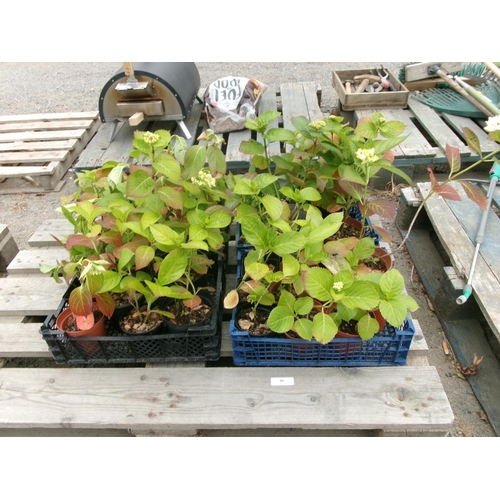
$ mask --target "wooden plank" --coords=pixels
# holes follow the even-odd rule
[[[0,279],[0,315],[5,316],[18,316],[23,313],[26,316],[45,316],[55,311],[61,302],[62,297],[68,288],[67,283],[56,283],[54,279],[47,275],[40,274],[35,277],[25,278],[10,277]]]
[[[55,113],[29,114],[17,115],[0,116],[0,124],[23,122],[55,121],[57,120],[68,121],[66,120],[98,119],[99,115],[98,111],[90,111],[88,112],[77,112]]]
[[[22,314],[36,316],[46,316],[57,309],[68,286],[66,283],[56,283],[54,279],[47,275],[39,274],[41,275],[28,279],[21,277],[16,277],[10,276],[6,278],[0,279],[0,316],[16,316]]]
[[[68,251],[62,247],[34,247],[26,250],[20,250],[7,267],[8,274],[11,275],[22,273],[24,274],[29,273],[38,274],[41,272],[39,266],[41,264],[54,265],[59,261],[68,258]]]
[[[58,219],[50,219],[43,222],[32,235],[27,242],[31,246],[60,246],[60,244],[54,237],[54,236],[61,240],[66,236],[72,234],[74,229],[70,222],[63,218]]]
[[[432,138],[442,151],[446,155],[446,145],[450,145],[458,148],[460,152],[461,156],[470,156],[472,152],[468,146],[464,145],[462,141],[452,131],[443,121],[440,116],[436,111],[422,103],[412,97],[409,98],[408,106],[421,125]]]
[[[429,68],[434,65],[438,65],[445,73],[454,73],[460,71],[462,68],[462,62],[424,62],[405,66],[405,81],[410,82],[429,78]]]
[[[303,116],[307,118],[309,117],[309,112],[305,98],[302,83],[287,83],[280,86],[282,102],[283,127],[294,131],[294,127],[292,121],[293,118]],[[286,151],[290,152],[292,148],[291,144],[286,146]]]
[[[475,247],[462,226],[457,220],[447,203],[441,198],[437,196],[431,196],[425,204],[425,209],[440,241],[450,258],[452,264],[460,277],[469,277],[470,270]],[[500,285],[498,280],[491,271],[481,255],[478,255],[473,282],[473,295],[494,334],[500,342]],[[422,198],[426,197],[430,189],[430,183],[418,183]]]
[[[325,117],[319,105],[318,98],[318,89],[316,84],[312,82],[305,82],[301,85],[303,85],[304,95],[308,111],[308,117],[310,121],[322,120]]]
[[[258,105],[258,116],[268,111],[278,111],[276,89],[274,86],[267,88],[262,95]],[[281,154],[280,146],[280,142],[274,142],[268,145],[268,152],[269,156],[277,155]],[[270,128],[279,128],[279,117],[271,123]],[[262,138],[260,134],[257,134],[257,140],[262,143]]]
[[[237,368],[123,368],[110,370],[105,368],[43,369],[29,370],[12,368],[0,371],[0,428],[132,428],[140,430],[279,428],[330,429],[375,429],[391,431],[422,431],[447,433],[455,419],[436,369],[429,366],[405,367],[343,368]],[[287,377],[293,385],[274,385],[273,381]]]
[[[68,151],[24,151],[22,152],[0,153],[0,164],[6,164],[10,163],[15,164],[26,162],[39,162],[60,161],[64,161],[68,155]]]
[[[0,133],[0,143],[9,142],[19,142],[42,141],[53,141],[69,139],[80,139],[85,132],[85,128],[81,128],[73,130],[38,131],[33,131],[10,133]]]
[[[70,140],[55,141],[33,142],[24,142],[20,141],[11,143],[0,143],[0,152],[15,151],[37,151],[60,150],[71,150],[78,142],[77,138]]]
[[[31,166],[27,165],[19,166],[0,166],[0,178],[24,177],[28,176],[53,175],[56,171],[61,162],[54,161],[45,166]],[[0,192],[4,192],[1,188]]]
[[[65,120],[63,121],[35,121],[31,122],[9,123],[0,124],[0,132],[19,132],[24,131],[47,130],[77,129],[89,129],[93,124],[94,120]]]
[[[226,161],[228,165],[233,164],[249,164],[250,159],[252,155],[245,154],[240,151],[240,146],[243,141],[251,140],[251,131],[247,129],[244,130],[236,131],[230,133],[228,138],[226,152]]]
[[[406,110],[399,110],[385,109],[380,111],[387,120],[397,120],[402,122],[407,126],[404,134],[409,136],[400,145],[402,151],[407,158],[412,157],[428,157],[430,158],[436,156],[440,148],[432,147],[416,126],[411,120],[409,112]]]
[[[41,323],[25,323],[19,322],[9,324],[7,329],[5,323],[0,332],[0,358],[52,358],[52,353],[49,351],[48,346],[39,331]]]

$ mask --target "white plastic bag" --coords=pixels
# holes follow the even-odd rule
[[[245,121],[247,117],[255,119],[258,102],[261,96],[268,86],[254,79],[239,77],[228,76],[217,80],[208,86],[204,96],[204,105],[209,127],[216,133],[222,133],[245,129]]]

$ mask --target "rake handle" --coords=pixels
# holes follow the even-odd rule
[[[475,99],[457,83],[443,71],[440,69],[436,69],[435,73],[448,83],[453,89],[464,97],[487,116],[494,116],[494,114],[484,106]]]

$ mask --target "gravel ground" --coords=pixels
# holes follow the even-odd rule
[[[102,88],[121,66],[121,63],[38,63],[0,63],[0,80],[2,84],[2,98],[0,102],[0,115],[87,111],[98,110],[98,98]],[[401,253],[396,256],[396,265],[406,277],[408,293],[416,299],[420,308],[413,316],[419,321],[430,349],[428,357],[430,364],[437,368],[456,417],[456,422],[450,435],[454,437],[469,436],[496,436],[490,425],[468,382],[459,378],[453,357],[445,355],[442,348],[444,333],[436,316],[429,307],[426,294],[407,254]],[[201,77],[201,86],[205,87],[218,78],[225,76],[243,76],[256,78],[267,85],[298,81],[314,81],[322,87],[322,109],[326,114],[336,109],[337,96],[332,86],[332,71],[338,69],[361,68],[382,64],[397,73],[402,63],[393,62],[375,63],[292,63],[214,63],[202,62],[196,63]],[[58,216],[54,211],[59,204],[60,197],[73,191],[73,176],[69,171],[65,183],[60,192],[52,192],[41,195],[28,194],[0,195],[0,223],[7,224],[19,248],[26,248],[29,237],[43,221]],[[395,245],[401,239],[393,224],[387,223],[387,227],[393,234]]]

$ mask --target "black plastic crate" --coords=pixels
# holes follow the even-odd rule
[[[57,330],[56,319],[60,312],[67,307],[71,286],[64,295],[58,309],[47,317],[40,329],[40,333],[47,343],[56,363],[73,366],[152,362],[156,363],[214,361],[220,359],[222,323],[222,299],[225,289],[225,260],[220,256],[216,263],[214,303],[210,320],[206,325],[189,327],[186,332],[169,332],[165,325],[159,333],[151,335],[125,335],[113,321],[106,321],[106,337],[70,337],[63,331]]]

